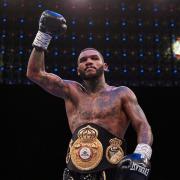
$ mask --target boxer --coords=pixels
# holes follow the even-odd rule
[[[60,77],[45,70],[44,53],[47,49],[53,36],[59,34],[65,33],[67,28],[66,21],[62,15],[52,11],[46,10],[41,15],[39,22],[39,29],[32,45],[34,47],[29,58],[27,70],[27,77],[48,92],[60,98],[64,99],[69,126],[72,133],[66,157],[67,166],[64,171],[63,178],[65,180],[126,180],[147,180],[149,176],[151,167],[150,162],[152,151],[153,136],[151,128],[143,111],[138,102],[135,94],[130,88],[123,86],[115,87],[106,83],[104,72],[108,70],[108,65],[106,64],[102,55],[99,51],[93,48],[86,48],[81,51],[77,60],[77,72],[82,80],[81,84],[71,80],[65,80]],[[132,154],[126,154],[126,146],[124,138],[127,128],[131,123],[137,135],[137,146]]]

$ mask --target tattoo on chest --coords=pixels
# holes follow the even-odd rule
[[[83,118],[88,119],[93,117],[93,112],[91,111],[82,111],[80,114]]]
[[[115,102],[113,101],[115,100],[114,97],[110,96],[105,96],[101,97],[98,97],[95,102],[95,105],[99,108],[101,108],[99,109],[106,107],[110,107],[108,108],[112,107]]]
[[[97,97],[93,100],[90,100],[84,104],[80,112],[81,116],[83,116],[83,118],[95,118],[93,117],[101,118],[105,117],[109,115],[109,116],[113,116],[117,114],[120,110],[120,102],[117,96],[114,96],[113,94],[107,95],[105,95]]]

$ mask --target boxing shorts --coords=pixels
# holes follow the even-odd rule
[[[127,170],[126,171],[122,171],[122,170],[116,167],[116,168],[104,170],[104,171],[97,172],[91,173],[83,173],[83,174],[71,171],[67,168],[65,168],[63,175],[63,180],[146,180],[149,178],[140,173]]]

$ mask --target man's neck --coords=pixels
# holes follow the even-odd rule
[[[103,76],[96,79],[88,80],[83,80],[83,84],[85,88],[88,93],[96,93],[104,89],[106,89],[104,88],[108,86],[109,85],[105,82],[105,78]]]

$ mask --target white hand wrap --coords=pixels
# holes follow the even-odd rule
[[[39,33],[37,33],[35,38],[33,42],[33,45],[41,48],[45,50],[47,50],[48,46],[49,45],[52,38],[53,37],[48,34],[44,33],[40,31],[37,32]]]
[[[144,144],[142,143],[137,145],[135,150],[134,153],[136,153],[140,154],[144,157],[148,158],[150,160],[152,153],[152,149],[148,144]]]

